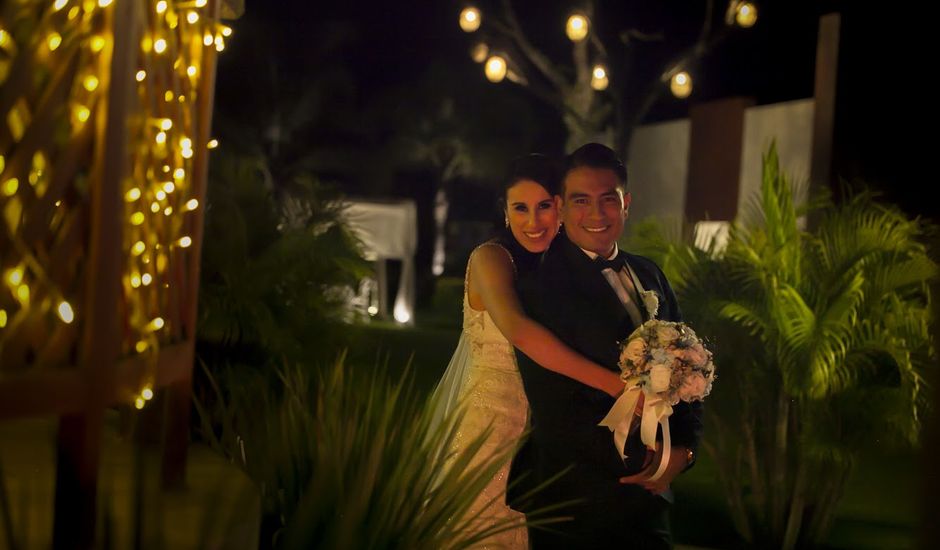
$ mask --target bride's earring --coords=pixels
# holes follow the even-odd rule
[[[509,225],[508,215],[504,219],[505,227],[508,228],[509,228],[510,223]]]

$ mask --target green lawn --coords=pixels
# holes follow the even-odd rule
[[[914,548],[921,520],[919,481],[922,476],[916,454],[912,452],[878,453],[873,452],[861,457],[858,468],[850,480],[835,521],[828,545],[832,549],[853,549]],[[461,286],[449,281],[445,287],[446,300],[435,302],[433,311],[417,313],[418,326],[406,328],[390,323],[378,323],[350,328],[347,332],[348,361],[361,366],[380,364],[394,377],[399,376],[410,361],[414,382],[417,388],[430,392],[445,369],[459,336]],[[677,544],[710,548],[734,548],[743,546],[735,532],[720,488],[714,463],[703,453],[695,467],[681,476],[675,485],[676,501],[673,511],[673,529]]]

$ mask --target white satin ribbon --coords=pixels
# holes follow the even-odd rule
[[[614,444],[622,460],[627,457],[623,452],[634,414],[641,391],[645,396],[641,419],[640,432],[642,442],[650,449],[655,450],[657,425],[662,426],[663,434],[663,450],[662,459],[656,471],[649,479],[653,482],[663,475],[668,465],[670,455],[671,441],[668,420],[673,411],[671,406],[657,395],[644,391],[637,383],[637,379],[627,380],[627,387],[604,418],[598,425],[608,427],[613,433]]]

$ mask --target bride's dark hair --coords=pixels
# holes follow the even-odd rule
[[[504,204],[507,190],[522,180],[531,180],[541,185],[553,196],[558,193],[560,182],[560,166],[556,161],[545,155],[537,153],[532,153],[515,158],[510,164],[506,176],[502,179],[501,196]]]

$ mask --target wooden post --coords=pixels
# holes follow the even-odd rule
[[[137,32],[137,17],[141,2],[134,0],[115,2],[114,9],[107,12],[110,19],[106,27],[113,32],[113,43],[101,54],[102,71],[98,74],[107,74],[107,95],[95,110],[96,139],[91,182],[91,224],[88,248],[88,268],[85,278],[86,288],[78,367],[83,381],[84,407],[83,412],[61,416],[58,433],[53,547],[58,548],[90,548],[94,545],[96,520],[96,495],[103,413],[114,390],[116,366],[120,352],[118,335],[122,329],[118,316],[121,289],[123,208],[121,186],[128,162],[127,141],[128,137],[127,120],[132,97],[138,47]]]
[[[686,191],[685,214],[687,220],[694,222],[706,220],[721,221],[734,220],[737,214],[743,147],[744,117],[746,109],[754,104],[751,98],[732,98],[694,106],[690,111],[691,128],[690,132],[689,167]]]
[[[189,441],[189,422],[192,394],[192,377],[198,304],[201,252],[203,240],[209,155],[206,145],[210,139],[216,71],[217,51],[209,47],[204,49],[200,72],[203,76],[199,85],[194,141],[197,153],[193,160],[193,195],[202,207],[193,213],[191,231],[192,242],[182,306],[183,337],[188,347],[183,359],[188,363],[185,375],[175,381],[166,388],[166,435],[162,460],[161,475],[164,488],[180,488],[185,482],[186,455]],[[213,19],[217,19],[221,11],[222,0],[215,0],[207,8]]]
[[[810,178],[811,192],[831,185],[833,176],[833,166],[832,159],[839,49],[841,15],[837,12],[820,16],[817,44],[814,92],[814,110]]]

